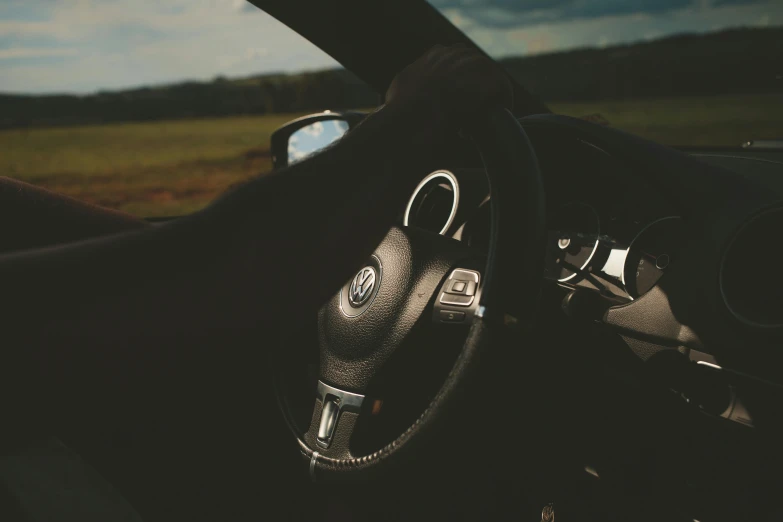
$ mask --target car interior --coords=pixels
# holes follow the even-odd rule
[[[763,148],[668,147],[594,121],[553,113],[514,79],[514,110],[489,110],[480,122],[440,138],[443,144],[415,166],[416,182],[387,190],[381,183],[344,188],[326,161],[319,182],[303,177],[298,189],[275,202],[274,179],[339,147],[372,113],[338,108],[289,120],[271,135],[272,174],[267,184],[240,186],[203,211],[177,218],[144,221],[5,178],[0,185],[0,213],[10,225],[0,248],[8,347],[42,339],[59,347],[43,376],[52,379],[58,368],[91,366],[90,359],[68,360],[72,346],[89,345],[104,360],[142,345],[151,355],[129,373],[125,396],[103,400],[105,381],[61,383],[64,396],[92,407],[64,409],[58,400],[13,380],[14,356],[2,372],[24,421],[4,431],[0,497],[6,520],[58,520],[62,513],[86,513],[81,520],[552,520],[665,520],[679,521],[780,520],[783,422],[783,286],[766,262],[783,227],[783,151]],[[333,57],[382,96],[394,76],[434,44],[476,45],[428,2],[409,0],[393,2],[249,0]],[[257,254],[235,249],[231,238],[253,230],[260,204],[283,212],[268,234],[285,236],[302,261],[291,273],[305,282],[284,281],[274,272],[244,282],[224,275],[251,273]],[[397,218],[378,239],[361,222],[374,206],[388,208]],[[273,317],[257,317],[256,301],[287,287]],[[359,264],[342,268],[324,252],[353,248]],[[300,223],[298,206],[323,209],[323,223]],[[187,315],[180,312],[205,293],[215,304]],[[55,431],[40,419],[47,403],[60,411]],[[162,346],[177,354],[172,360],[153,355]]]

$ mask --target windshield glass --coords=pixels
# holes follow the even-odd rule
[[[430,0],[446,17],[503,66],[523,86],[546,103],[555,112],[602,122],[667,145],[738,147],[749,140],[783,139],[783,1],[769,0]]]
[[[229,187],[271,170],[270,134],[277,128],[296,117],[324,110],[364,109],[376,105],[379,95],[300,34],[244,0],[0,0],[0,178],[6,177],[98,205],[145,217],[181,216],[201,209]],[[337,138],[346,129],[330,124],[303,130],[292,153],[296,159]]]

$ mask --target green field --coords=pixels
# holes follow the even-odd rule
[[[274,130],[299,114],[279,114],[268,116],[117,124],[109,125],[0,131],[0,175],[22,180],[87,201],[143,216],[168,216],[188,213],[202,207],[232,185],[271,169],[269,138]]]
[[[699,97],[687,97],[625,101],[613,101],[586,103],[553,103],[549,106],[556,112],[576,116],[599,113],[615,127],[663,144],[675,146],[718,146],[737,147],[742,143],[753,139],[774,138],[783,138],[783,94],[769,94]]]
[[[88,201],[144,216],[164,216],[184,214],[202,207],[230,186],[270,169],[269,136],[276,128],[300,114],[278,114],[266,116],[156,122],[0,131],[0,175],[23,180]],[[588,103],[552,103],[551,108],[557,112],[577,116],[599,113],[614,126],[668,145],[735,146],[750,139],[783,137],[783,95],[743,95]]]

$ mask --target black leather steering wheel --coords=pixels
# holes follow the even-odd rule
[[[481,154],[490,185],[491,205],[491,232],[486,267],[483,271],[456,272],[469,280],[475,274],[477,288],[471,300],[472,322],[468,335],[453,367],[431,403],[412,425],[391,443],[368,455],[354,455],[349,444],[369,383],[429,307],[465,260],[476,254],[461,242],[417,229],[392,228],[376,250],[368,264],[336,295],[321,308],[318,318],[320,365],[318,390],[310,428],[303,433],[298,431],[284,400],[279,401],[284,414],[297,439],[302,456],[308,462],[311,476],[320,479],[360,475],[369,471],[382,469],[419,444],[425,434],[436,430],[443,419],[454,407],[469,375],[476,368],[478,356],[492,345],[496,333],[512,316],[515,323],[523,326],[532,322],[538,305],[545,249],[545,197],[539,168],[534,149],[516,118],[505,109],[489,110],[470,132]]]

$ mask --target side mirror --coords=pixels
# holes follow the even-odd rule
[[[323,149],[338,139],[366,117],[366,113],[354,112],[336,112],[326,111],[326,112],[305,116],[292,121],[274,131],[270,138],[272,162],[275,169],[283,168]]]

